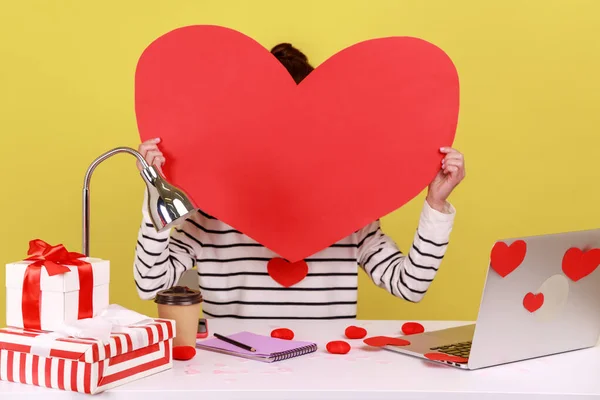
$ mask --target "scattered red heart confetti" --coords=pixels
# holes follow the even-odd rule
[[[511,273],[520,266],[526,256],[527,248],[526,242],[521,240],[517,240],[510,245],[510,246],[503,242],[497,242],[494,246],[491,253],[491,266],[501,277],[505,277]]]
[[[271,337],[276,338],[287,340],[292,340],[294,337],[294,332],[291,330],[287,328],[277,328],[279,329],[274,329],[271,333]]]
[[[468,358],[461,357],[459,356],[455,356],[442,353],[428,353],[424,355],[427,359],[435,361],[446,361],[458,363],[466,363],[468,362]]]
[[[345,331],[345,336],[349,339],[361,339],[367,336],[367,330],[361,327],[353,326],[348,326]]]
[[[382,347],[387,345],[398,346],[406,346],[412,344],[407,340],[403,339],[384,336],[377,336],[368,338],[363,341],[367,345],[375,347]]]
[[[414,322],[408,322],[404,324],[403,324],[401,330],[402,328],[402,332],[406,335],[409,335],[422,333],[425,331],[424,327],[420,323]]]
[[[524,296],[523,301],[523,305],[528,311],[532,313],[538,310],[543,305],[544,301],[544,297],[543,293],[534,294],[534,293],[529,292]]]
[[[281,258],[272,258],[267,265],[267,271],[273,280],[285,287],[290,287],[303,280],[308,275],[308,264],[303,260],[297,261],[293,263]]]
[[[173,359],[178,360],[189,360],[193,358],[196,354],[196,349],[192,346],[176,346],[174,347],[173,348]]]
[[[347,342],[343,341],[332,341],[328,343],[327,342],[326,348],[329,353],[334,354],[346,354],[350,351],[351,347]]]
[[[600,265],[600,249],[593,249],[586,251],[576,248],[571,248],[565,252],[562,261],[562,269],[566,276],[570,278],[572,281],[576,282],[590,274]]]

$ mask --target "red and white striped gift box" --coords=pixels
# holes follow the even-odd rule
[[[152,324],[129,327],[126,333],[112,334],[108,345],[93,339],[58,338],[51,342],[51,348],[45,350],[46,356],[40,355],[36,338],[47,332],[14,328],[0,329],[0,380],[34,385],[44,387],[93,394],[172,368],[172,342],[175,330],[174,321],[164,320],[155,320]]]

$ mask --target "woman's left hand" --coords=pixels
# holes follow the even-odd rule
[[[441,169],[428,187],[427,201],[432,208],[445,213],[449,213],[449,205],[447,199],[456,186],[464,179],[465,173],[464,156],[454,148],[442,147],[439,152],[446,154],[442,162]]]

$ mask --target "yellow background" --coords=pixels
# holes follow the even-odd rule
[[[316,65],[338,50],[365,39],[393,35],[419,36],[442,47],[456,63],[461,78],[461,111],[455,146],[466,154],[467,178],[451,198],[458,211],[452,242],[439,275],[422,303],[413,305],[394,298],[372,284],[361,272],[358,317],[390,319],[475,319],[490,247],[496,238],[592,228],[600,225],[598,154],[600,144],[600,0],[407,1],[344,0],[264,1],[166,1],[162,0],[122,1],[3,1],[0,10],[0,207],[2,226],[0,230],[0,264],[25,258],[29,239],[40,238],[80,252],[81,188],[85,169],[97,155],[115,146],[137,146],[138,140],[133,104],[133,77],[138,56],[153,39],[175,28],[192,24],[216,24],[234,28],[268,46],[287,40],[304,50]],[[139,222],[143,188],[132,157],[123,154],[100,165],[92,182],[92,255],[112,261],[111,301],[153,315],[154,303],[138,300],[132,276],[132,261]],[[384,228],[405,249],[409,247],[423,200],[422,196],[383,220]],[[4,272],[0,279],[0,320],[4,321]]]

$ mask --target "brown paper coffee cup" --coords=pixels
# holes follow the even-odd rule
[[[155,303],[157,303],[159,318],[175,320],[176,328],[176,333],[173,342],[173,346],[190,346],[195,347],[197,330],[201,307],[202,297],[199,291],[190,289],[182,286],[176,286],[169,289],[158,292],[155,298]]]

